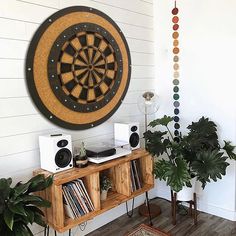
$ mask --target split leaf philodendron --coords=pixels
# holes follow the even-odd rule
[[[208,118],[202,117],[196,122],[194,122],[186,128],[190,131],[184,136],[180,135],[179,142],[174,142],[173,135],[168,126],[174,119],[166,115],[162,118],[151,121],[149,125],[152,129],[144,133],[144,137],[146,141],[146,148],[157,160],[154,166],[154,175],[161,180],[165,180],[172,190],[178,192],[185,186],[191,187],[190,181],[192,177],[197,177],[197,180],[201,182],[203,190],[205,188],[206,184],[212,181],[216,181],[226,174],[226,169],[229,164],[227,161],[228,158],[236,160],[236,155],[234,152],[235,146],[232,145],[230,141],[224,141],[224,146],[221,148],[218,138],[216,124]],[[167,131],[154,130],[160,126],[164,126]],[[167,157],[159,158],[162,154],[166,154]]]

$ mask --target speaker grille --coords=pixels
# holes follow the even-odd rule
[[[63,168],[67,167],[70,163],[72,158],[72,154],[70,150],[65,148],[61,149],[56,153],[55,159],[55,162],[58,167]]]

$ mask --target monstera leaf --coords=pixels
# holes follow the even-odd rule
[[[197,154],[197,160],[192,163],[192,168],[195,173],[196,173],[197,177],[197,178],[202,184],[202,188],[204,189],[206,185],[206,183],[211,181],[212,180],[216,182],[217,180],[222,178],[223,177],[221,176],[226,174],[226,168],[230,164],[226,162],[227,156],[223,156],[223,153],[218,151],[219,150],[215,150],[211,151],[209,150],[207,151],[203,151]]]
[[[226,152],[230,159],[232,159],[236,160],[236,154],[234,152],[235,146],[231,145],[231,142],[229,141],[224,141],[225,144],[223,148]]]
[[[167,126],[172,120],[173,122],[173,118],[169,116],[164,115],[164,117],[162,118],[151,121],[149,124],[150,127],[154,127],[158,125]]]
[[[163,132],[159,131],[151,132],[149,129],[148,131],[144,133],[144,137],[146,141],[146,149],[154,156],[158,156],[162,154],[165,152],[167,144],[168,141],[167,140],[166,142],[164,137],[167,133],[168,132]]]
[[[178,192],[189,182],[191,178],[189,173],[188,170],[187,164],[185,160],[181,158],[176,158],[175,162],[168,161],[163,159],[155,163],[154,173],[156,178],[158,178],[161,180],[167,181],[167,186],[168,184],[171,188],[171,189],[177,192]]]

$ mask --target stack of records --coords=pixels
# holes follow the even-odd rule
[[[84,215],[92,211],[95,209],[93,204],[88,194],[84,184],[82,180],[81,179],[77,179],[77,180],[64,184],[62,188],[63,192],[63,199],[65,212],[67,216],[73,219]]]
[[[142,177],[140,168],[139,163],[137,160],[132,160],[131,163],[131,191],[133,192],[139,189],[141,189],[143,184],[142,183]]]

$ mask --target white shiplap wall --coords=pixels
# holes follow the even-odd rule
[[[143,130],[143,115],[138,111],[137,104],[137,96],[147,89],[154,89],[155,83],[154,54],[153,19],[153,7],[152,0],[52,0],[0,0],[0,114],[0,177],[13,177],[14,182],[28,179],[31,175],[33,169],[39,167],[39,160],[38,137],[40,134],[60,132],[64,132],[72,134],[73,142],[74,146],[83,140],[86,142],[92,142],[113,137],[113,121],[137,121],[141,122],[141,130]],[[126,36],[131,51],[132,65],[132,76],[128,92],[123,103],[116,113],[105,123],[92,129],[81,131],[74,131],[64,130],[48,122],[38,111],[33,104],[27,90],[24,77],[24,61],[31,38],[41,23],[49,16],[60,9],[75,5],[81,5],[90,6],[102,11],[114,19]],[[89,223],[84,234],[104,224],[125,212],[122,206],[113,211],[109,212],[100,217],[96,218],[96,222]],[[42,229],[36,228],[34,232],[38,232]],[[80,234],[78,230],[74,235]]]

